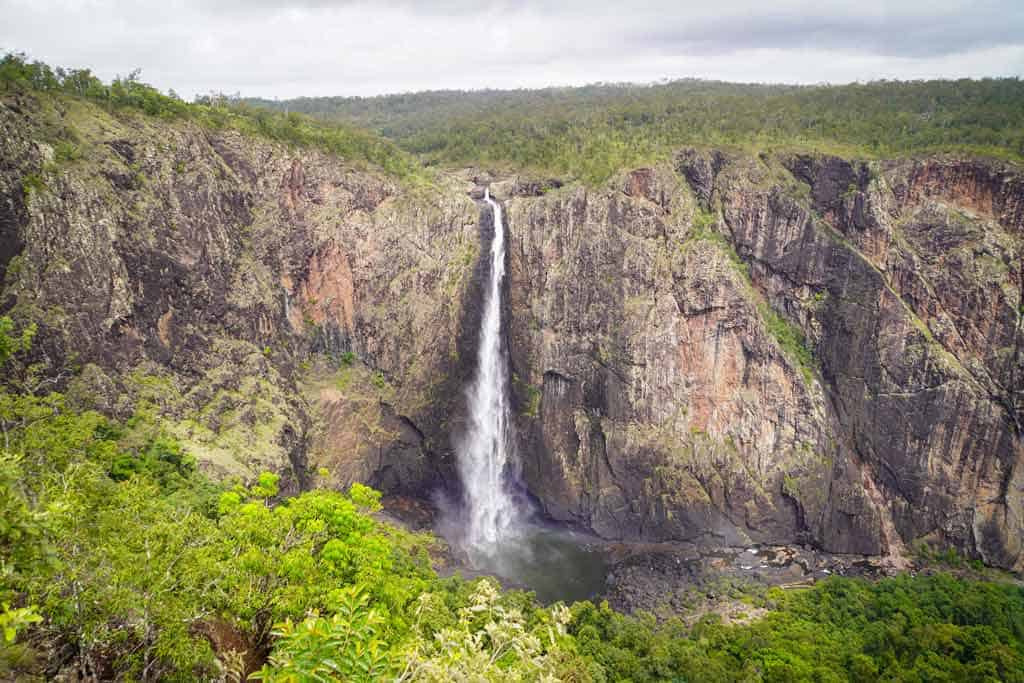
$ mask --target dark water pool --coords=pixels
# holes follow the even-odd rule
[[[429,529],[446,539],[452,551],[448,559],[454,563],[441,573],[455,573],[470,577],[493,575],[499,578],[505,587],[532,590],[541,602],[548,604],[559,601],[571,602],[593,598],[604,593],[611,561],[609,544],[599,538],[545,522],[534,517],[520,522],[519,527],[496,545],[488,548],[468,548],[464,532],[466,521],[462,510],[444,497],[436,497],[429,502],[414,498],[391,496],[382,501],[388,514],[410,528],[423,530]]]
[[[472,563],[475,571],[494,574],[510,586],[519,587],[534,591],[541,602],[547,604],[559,601],[571,602],[595,597],[604,591],[608,567],[607,550],[591,538],[569,530],[539,526],[528,526],[496,546],[485,551],[473,552]]]

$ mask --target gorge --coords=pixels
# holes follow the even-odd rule
[[[812,544],[830,552],[885,556],[927,537],[1008,570],[1021,568],[1021,282],[1022,180],[1012,165],[949,156],[872,163],[809,155],[752,157],[714,150],[683,149],[672,162],[621,173],[599,188],[548,185],[528,177],[488,178],[492,194],[506,206],[511,416],[525,484],[548,516],[613,539]],[[363,480],[390,492],[423,496],[458,479],[459,464],[450,438],[476,419],[462,392],[483,354],[502,353],[482,343],[481,320],[500,312],[487,304],[490,238],[480,246],[473,179],[453,174],[431,191],[411,193],[388,178],[351,168],[311,150],[300,157],[267,142],[149,120],[119,121],[83,103],[45,112],[26,99],[3,110],[7,292],[17,311],[38,311],[47,342],[38,352],[54,363],[76,357],[83,398],[115,414],[147,396],[209,470],[241,474],[272,468],[296,491],[322,467],[332,487]],[[39,139],[40,120],[67,126],[73,119],[95,154],[48,177],[45,190],[22,192],[22,178],[53,162],[53,146]],[[507,502],[480,501],[482,538],[492,538]],[[501,397],[478,394],[471,403],[500,407]],[[506,429],[491,415],[486,430]]]
[[[87,415],[74,449],[105,464],[103,483],[131,484],[152,466],[169,492],[166,517],[192,524],[237,523],[246,542],[271,534],[245,526],[247,519],[289,519],[299,501],[315,500],[281,543],[339,520],[357,550],[317,536],[281,574],[311,577],[313,557],[337,576],[402,576],[419,562],[440,573],[494,574],[550,603],[605,597],[620,610],[650,610],[664,621],[699,597],[729,592],[708,577],[805,587],[832,574],[898,575],[932,554],[946,553],[981,571],[1024,572],[1024,176],[1015,160],[951,151],[881,157],[797,148],[685,144],[596,182],[497,162],[420,168],[378,141],[350,143],[380,156],[367,159],[258,132],[299,119],[194,107],[217,122],[120,110],[81,97],[13,90],[0,105],[0,265],[9,330],[31,330],[31,344],[11,341],[6,381],[31,397],[59,389],[60,401],[28,415],[0,417],[30,455],[56,447],[30,430],[35,421]],[[265,664],[277,631],[270,608],[245,606],[245,619],[199,607],[179,641],[203,637],[217,653],[247,652],[250,673]],[[435,607],[427,594],[468,601],[447,583],[449,594],[416,574],[410,585],[371,596],[404,629]],[[165,469],[195,470],[220,497],[190,504]],[[382,541],[345,516],[359,507],[399,549],[360,564]],[[299,621],[352,597],[329,593],[273,617]],[[266,556],[233,539],[215,567]],[[212,573],[206,582],[228,597],[240,592]],[[398,528],[439,531],[449,543],[403,533]],[[336,511],[316,496],[351,491]],[[280,589],[289,598],[324,586]],[[363,484],[383,492],[382,510]],[[754,617],[732,604],[741,626]],[[131,455],[108,463],[115,445]]]

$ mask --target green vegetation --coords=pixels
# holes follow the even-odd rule
[[[27,201],[33,193],[44,191],[46,188],[46,182],[37,174],[31,173],[22,178],[22,187],[24,196]]]
[[[918,542],[912,548],[913,553],[919,562],[929,565],[960,571],[968,569],[977,574],[983,574],[990,571],[980,559],[970,559],[963,556],[954,548],[939,548],[933,547],[926,542]]]
[[[765,617],[746,626],[724,626],[715,615],[706,615],[690,628],[674,621],[658,626],[648,621],[627,618],[602,606],[575,605],[569,633],[575,637],[579,652],[601,664],[608,680],[652,681],[661,680],[726,681],[1024,681],[1024,591],[1018,586],[967,582],[941,574],[924,577],[903,576],[876,582],[831,578],[806,591],[769,591],[768,600],[774,608]]]
[[[513,373],[512,380],[517,392],[522,397],[523,403],[520,410],[522,415],[527,417],[536,418],[540,415],[540,407],[542,396],[542,389],[531,384],[523,380],[517,375]]]
[[[878,82],[832,86],[800,86],[737,84],[689,79],[656,85],[600,84],[576,88],[504,91],[444,91],[362,98],[302,98],[285,101],[249,100],[259,106],[303,112],[325,120],[342,121],[371,128],[429,160],[453,163],[504,163],[551,173],[571,175],[595,184],[621,169],[664,158],[682,145],[709,145],[764,149],[776,147],[829,151],[867,157],[879,157],[937,151],[966,151],[1020,159],[1024,154],[1024,83],[1017,78],[950,81]]]
[[[816,364],[813,354],[807,345],[804,335],[798,327],[785,319],[765,302],[761,301],[758,305],[758,311],[768,331],[787,355],[797,362],[804,377],[809,385],[813,380],[813,375]]]
[[[140,81],[138,71],[105,84],[87,69],[54,69],[39,61],[29,62],[24,55],[8,53],[0,61],[0,95],[32,91],[56,96],[81,98],[98,104],[113,112],[134,111],[168,120],[188,120],[213,129],[232,129],[298,147],[322,149],[357,164],[369,164],[406,180],[426,180],[427,176],[419,164],[389,141],[355,126],[318,121],[298,113],[281,114],[249,106],[235,98],[217,95],[200,98],[194,103],[186,103],[173,93],[166,94]],[[74,160],[80,152],[74,146],[67,146],[57,151],[57,161]]]
[[[8,54],[0,60],[0,94],[30,90],[84,98],[116,111],[129,109],[171,120],[188,119],[213,128],[231,128],[301,147],[318,147],[358,163],[369,163],[401,178],[427,180],[426,172],[411,154],[420,156],[424,163],[493,164],[577,177],[590,184],[601,183],[617,171],[668,157],[683,145],[738,147],[753,150],[777,148],[834,152],[871,158],[939,151],[961,151],[1020,160],[1024,157],[1024,85],[1019,78],[906,82],[884,81],[836,86],[798,86],[739,84],[689,79],[655,85],[599,84],[576,88],[504,91],[443,91],[361,98],[329,97],[274,101],[213,95],[187,104],[172,92],[165,94],[139,80],[138,71],[104,84],[87,69],[55,69],[19,54]],[[59,154],[76,158],[70,146]]]
[[[714,213],[698,209],[694,216],[692,226],[687,236],[687,240],[683,245],[684,250],[692,241],[704,241],[712,244],[727,256],[732,266],[748,285],[751,281],[750,268],[748,264],[741,259],[734,246],[724,234],[717,228],[718,220]]]
[[[804,591],[768,590],[749,601],[768,613],[744,625],[725,625],[713,614],[690,620],[631,617],[589,602],[541,607],[528,593],[500,590],[492,580],[440,579],[431,568],[428,551],[435,539],[399,530],[371,516],[380,508],[380,493],[355,483],[346,495],[321,489],[282,499],[282,480],[266,472],[254,482],[212,482],[197,471],[194,460],[144,406],[123,424],[77,407],[61,393],[36,394],[22,387],[41,386],[27,362],[35,329],[0,317],[0,358],[7,380],[0,395],[4,447],[0,459],[0,678],[42,679],[53,652],[86,677],[125,680],[243,679],[270,681],[665,681],[1024,681],[1024,589],[1012,583],[970,581],[945,574],[870,581],[833,578]]]
[[[523,409],[523,415],[535,418],[539,417],[540,406],[542,394],[540,389],[532,385],[527,385],[526,390],[526,402]]]
[[[55,162],[60,163],[68,163],[78,160],[82,155],[82,148],[76,142],[69,140],[61,140],[56,145],[54,149],[54,154]]]

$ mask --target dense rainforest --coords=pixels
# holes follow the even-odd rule
[[[311,468],[306,483],[286,491],[280,471],[265,471],[249,477],[205,468],[165,409],[173,384],[159,372],[125,372],[116,390],[132,400],[102,411],[94,376],[72,353],[55,353],[55,310],[13,304],[26,261],[7,261],[8,297],[0,324],[0,423],[4,440],[0,466],[0,677],[17,680],[510,681],[1024,681],[1024,590],[1018,578],[946,549],[916,548],[917,572],[876,579],[836,577],[784,589],[729,584],[723,591],[750,609],[727,620],[711,608],[671,615],[617,612],[606,602],[541,605],[528,591],[502,589],[494,579],[439,575],[443,540],[396,526],[381,510],[381,493],[359,482],[340,488],[327,467]],[[437,93],[358,100],[306,100],[288,103],[289,114],[216,98],[188,104],[130,77],[105,84],[85,70],[60,70],[10,54],[0,62],[0,108],[88,112],[96,127],[182,125],[196,140],[217,133],[267,140],[299,155],[313,148],[420,193],[440,179],[433,163],[509,164],[598,183],[621,169],[665,155],[672,146],[699,140],[732,145],[857,148],[870,156],[967,146],[1016,160],[1024,154],[1024,91],[1017,80],[793,88],[686,82],[639,88],[612,86],[519,93]],[[307,369],[319,356],[332,363],[332,391],[344,391],[362,375],[382,397],[395,378],[368,366],[350,349],[334,348],[318,307],[292,315],[313,340],[308,346],[267,343],[252,350],[264,379],[271,361]],[[87,134],[66,117],[62,126],[45,126],[39,140],[53,153],[41,168],[22,176],[11,206],[62,200],[77,191],[62,181],[94,154]],[[797,375],[811,381],[814,363],[802,337],[759,299],[780,349],[798,357]],[[111,186],[139,196],[160,181],[141,157],[124,163],[132,177],[112,177]],[[292,165],[283,186],[282,213],[297,203]],[[724,236],[692,237],[687,248],[723,249]],[[173,316],[161,315],[153,327],[165,338]],[[46,267],[58,273],[72,268],[55,256]],[[715,218],[706,209],[696,216],[708,232]],[[180,161],[168,164],[177,178],[190,170]],[[111,336],[128,346],[134,328]],[[732,250],[724,266],[743,270]],[[362,213],[368,192],[354,193]]]

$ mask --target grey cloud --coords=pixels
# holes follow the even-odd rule
[[[472,14],[484,11],[512,11],[527,6],[527,3],[496,0],[492,1],[450,0],[438,0],[434,2],[418,2],[414,0],[297,0],[293,1],[273,0],[228,0],[210,6],[201,2],[196,3],[197,7],[205,7],[210,11],[216,13],[229,13],[261,11],[279,12],[293,10],[340,10],[354,7],[398,9],[417,16]]]
[[[774,13],[767,7],[764,14],[713,17],[697,22],[679,21],[667,16],[663,25],[649,30],[644,28],[623,37],[623,45],[644,46],[690,54],[721,54],[749,48],[815,48],[854,51],[877,55],[922,58],[952,54],[976,48],[1021,44],[1024,33],[1024,4],[1014,4],[1003,7],[978,8],[954,15],[941,13],[922,7],[917,12],[888,15],[850,13],[845,16],[816,15],[812,13]]]
[[[270,96],[364,94],[434,88],[524,87],[691,76],[749,81],[803,82],[1022,74],[1024,63],[1024,4],[1009,0],[975,3],[911,0],[899,3],[776,0],[771,5],[757,0],[724,0],[715,4],[659,0],[645,3],[524,0],[520,1],[306,0],[227,0],[223,2],[93,0],[77,4],[56,0],[0,0],[0,48],[21,50],[54,64],[91,67],[105,79],[141,66],[145,81],[189,95],[214,89]]]

